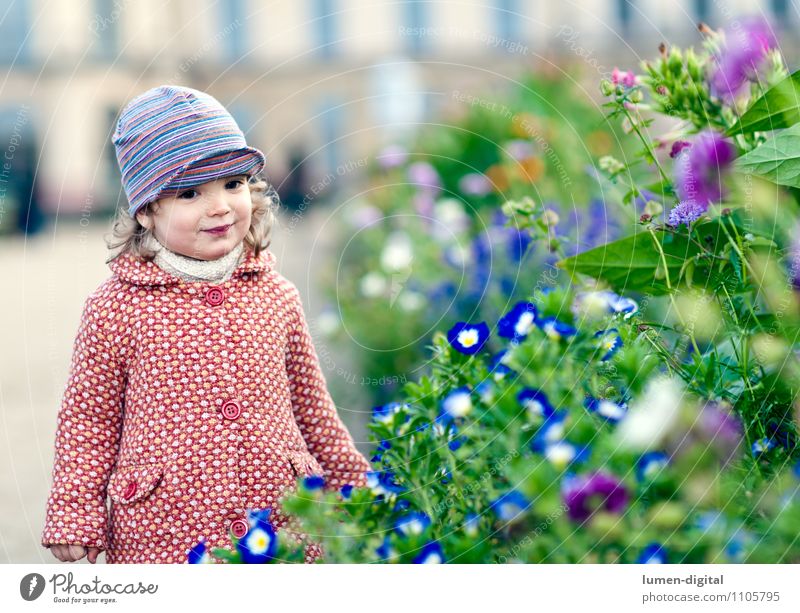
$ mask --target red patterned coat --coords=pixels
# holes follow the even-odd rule
[[[294,486],[298,475],[323,474],[330,489],[349,483],[360,487],[370,465],[355,447],[332,402],[312,342],[297,288],[274,269],[275,256],[267,250],[256,257],[249,249],[229,280],[219,285],[186,282],[135,256],[123,254],[109,264],[114,274],[87,298],[74,347],[69,376],[58,417],[53,478],[41,544],[67,543],[104,548],[108,563],[185,563],[189,549],[204,537],[208,547],[230,547],[230,533],[242,529],[247,509],[272,508],[283,491]],[[288,518],[273,510],[275,528],[283,526]],[[308,562],[319,554],[313,546],[306,548]]]

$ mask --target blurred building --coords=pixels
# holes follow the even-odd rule
[[[211,92],[231,110],[252,143],[267,152],[269,177],[279,185],[287,181],[295,200],[304,192],[289,173],[302,167],[310,184],[325,176],[343,177],[384,143],[403,136],[449,102],[448,91],[501,86],[526,67],[547,68],[554,59],[565,59],[599,72],[616,56],[633,63],[663,40],[682,43],[697,40],[693,25],[700,20],[722,25],[746,12],[764,13],[783,28],[794,28],[798,10],[787,0],[750,1],[742,0],[590,0],[554,3],[517,0],[404,1],[359,0],[171,0],[0,0],[0,61],[5,65],[0,97],[0,144],[17,162],[0,177],[0,233],[20,224],[9,220],[15,206],[42,210],[50,215],[86,217],[111,211],[124,199],[110,139],[119,110],[132,96],[161,83],[181,84]]]

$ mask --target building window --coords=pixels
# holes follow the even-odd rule
[[[119,29],[119,21],[122,17],[121,12],[113,0],[93,0],[93,7],[94,13],[90,21],[91,46],[92,54],[95,58],[105,60],[115,60],[119,45],[118,35]]]
[[[616,3],[618,21],[622,35],[625,36],[630,35],[633,9],[632,5],[633,0],[617,0]]]
[[[247,33],[247,0],[223,0],[217,3],[219,11],[219,23],[215,24],[215,30],[212,35],[219,43],[222,55],[226,61],[234,63],[246,56],[249,48],[249,43]]]
[[[697,20],[703,22],[708,23],[710,16],[710,9],[708,0],[694,0],[694,5],[695,15]]]
[[[335,0],[313,0],[314,17],[315,19],[314,24],[316,29],[315,36],[316,47],[315,51],[318,56],[327,59],[335,57],[338,51],[337,30],[337,15],[335,14],[337,9]]]
[[[406,30],[406,48],[407,52],[413,55],[418,55],[426,51],[428,45],[429,33],[425,31],[428,21],[427,8],[427,4],[418,0],[406,0],[402,5],[401,24]]]
[[[29,60],[30,38],[30,3],[25,0],[2,0],[0,4],[0,62],[7,64],[25,63]]]
[[[520,42],[520,20],[522,19],[519,13],[519,4],[517,0],[496,0],[494,9],[497,33],[498,37],[502,40],[504,44],[497,44],[498,50],[507,50],[515,48],[508,43]]]

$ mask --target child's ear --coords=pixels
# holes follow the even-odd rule
[[[139,223],[145,228],[149,230],[152,229],[153,222],[149,214],[148,205],[141,210],[136,212],[136,218]]]

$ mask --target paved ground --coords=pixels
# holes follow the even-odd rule
[[[39,544],[46,498],[50,485],[56,417],[62,391],[66,381],[72,346],[84,299],[110,274],[104,262],[106,250],[102,236],[111,228],[104,222],[90,223],[86,228],[75,222],[51,224],[46,231],[34,238],[0,237],[0,262],[3,286],[0,292],[0,336],[4,345],[0,360],[0,477],[0,563],[26,563],[59,562]],[[286,218],[274,234],[272,251],[276,254],[280,271],[296,284],[302,293],[307,316],[311,320],[321,307],[318,291],[314,289],[315,273],[322,258],[331,257],[327,221],[331,211],[321,208],[310,212],[295,226]],[[364,440],[364,430],[357,424],[351,424],[351,431],[358,442]],[[350,407],[340,407],[345,414]]]

